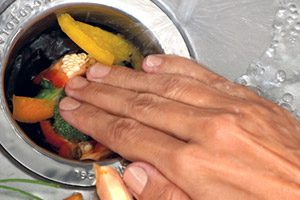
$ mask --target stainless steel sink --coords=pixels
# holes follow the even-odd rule
[[[272,39],[272,25],[276,11],[281,4],[288,0],[279,1],[273,0],[230,0],[226,1],[222,0],[193,0],[189,1],[175,0],[157,0],[153,1],[145,0],[141,0],[145,2],[153,2],[165,13],[164,18],[161,22],[172,21],[171,25],[175,27],[168,35],[177,34],[183,44],[183,50],[173,49],[170,40],[165,48],[167,53],[174,53],[185,56],[189,56],[187,52],[198,61],[214,71],[224,76],[229,79],[234,80],[244,73],[252,61],[258,59],[266,50],[270,44]],[[59,0],[18,0],[14,1],[8,0],[0,0],[0,11],[4,11],[0,15],[0,45],[1,39],[6,41],[15,38],[9,34],[11,31],[22,32],[22,29],[16,31],[10,23],[7,16],[12,12],[19,12],[24,9],[31,14],[37,14],[43,11],[44,7],[40,5],[52,4],[65,1]],[[19,178],[40,179],[40,176],[25,168],[14,159],[3,149],[1,149],[0,158],[1,162],[0,169],[0,178]],[[82,192],[86,199],[97,199],[93,188],[88,188],[64,186],[62,190],[50,189],[42,187],[24,186],[24,188],[46,199],[62,199],[67,196],[76,191]],[[11,199],[21,199],[21,197],[0,191],[0,198]],[[0,126],[0,134],[6,134],[11,131],[6,125]],[[157,31],[163,31],[160,26],[160,23],[155,23],[153,28]],[[7,146],[7,151],[18,147]],[[130,0],[123,0],[124,4],[133,2]],[[7,117],[1,116],[0,120],[7,120]],[[10,141],[10,145],[16,145],[15,141]],[[28,159],[28,163],[37,161]],[[43,165],[46,163],[36,163],[36,165]],[[6,51],[8,49],[1,49],[0,52]],[[103,2],[109,2],[110,0],[103,0]],[[32,9],[35,5],[37,9]],[[33,156],[31,159],[37,158]]]

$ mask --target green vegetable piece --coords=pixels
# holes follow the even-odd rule
[[[58,101],[60,98],[63,91],[63,89],[58,88],[54,88],[52,89],[42,89],[39,93],[35,98],[41,99],[45,99]]]
[[[54,89],[55,88],[50,81],[46,80],[47,79],[42,79],[41,84],[40,82],[40,86],[44,89]]]
[[[43,79],[40,85],[41,85],[42,89],[39,93],[35,98],[42,99],[52,100],[57,101],[62,97],[64,92],[63,93],[63,88],[56,88],[48,81]]]
[[[55,130],[58,134],[62,136],[66,139],[70,141],[79,141],[77,142],[83,141],[87,141],[91,138],[85,135],[75,128],[73,127],[69,124],[60,116],[59,111],[58,104],[56,107],[55,105],[54,116],[54,121],[53,125]]]

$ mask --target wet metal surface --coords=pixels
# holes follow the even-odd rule
[[[259,57],[267,48],[270,44],[272,37],[271,33],[273,20],[277,9],[281,1],[271,0],[230,0],[226,1],[222,0],[193,0],[189,1],[173,0],[156,0],[160,5],[171,13],[170,15],[181,27],[189,39],[197,60],[207,66],[214,71],[228,78],[233,80],[243,74],[251,62]],[[45,199],[62,199],[74,192],[79,191],[83,193],[86,199],[97,199],[95,195],[94,189],[83,190],[79,188],[50,189],[42,187],[28,186],[21,186],[24,188]],[[41,178],[29,172],[14,161],[1,148],[0,159],[0,178]],[[0,199],[21,199],[21,196],[15,196],[0,190]],[[4,0],[0,0],[0,10],[7,5]],[[0,133],[7,130],[1,127]],[[38,2],[33,0],[32,2]]]

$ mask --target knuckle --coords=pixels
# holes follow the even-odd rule
[[[166,78],[163,80],[162,91],[162,93],[166,95],[168,97],[175,97],[183,94],[189,90],[189,85],[191,80],[184,78],[176,76],[171,76]]]
[[[212,118],[212,120],[210,124],[210,136],[213,140],[219,144],[221,144],[226,145],[226,146],[234,144],[233,135],[239,131],[239,118],[236,114],[228,113],[223,113]]]
[[[142,112],[145,113],[145,112],[148,113],[152,111],[157,103],[159,103],[156,101],[158,101],[154,95],[148,94],[141,94],[143,93],[135,95],[133,98],[132,97],[129,101],[128,108],[127,110],[135,115],[136,115]]]
[[[88,86],[87,90],[82,91],[87,94],[89,94],[87,95],[91,97],[89,98],[95,98],[96,95],[96,97],[102,95],[103,91],[103,88],[101,84],[94,83],[90,83],[89,88]]]
[[[108,132],[110,137],[107,139],[111,140],[108,142],[111,144],[115,144],[115,146],[119,146],[120,145],[128,142],[133,140],[135,134],[134,134],[137,130],[139,126],[139,124],[137,121],[129,119],[122,118],[118,118],[118,119],[112,122],[108,127]]]
[[[237,120],[237,118],[235,114],[231,113],[223,113],[221,114],[216,115],[218,116],[213,117],[213,125],[218,128],[224,128],[224,126],[227,126],[232,124],[236,124]]]
[[[196,167],[194,166],[186,166],[186,163],[199,163],[201,160],[202,154],[198,146],[199,145],[193,145],[189,144],[179,149],[171,151],[169,156],[168,156],[173,164],[174,170],[177,173],[175,174],[181,175],[186,171],[192,170],[189,168]]]

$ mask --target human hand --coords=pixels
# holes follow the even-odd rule
[[[130,69],[118,67],[109,67],[98,64],[88,70],[87,80],[81,77],[74,78],[68,84],[66,88],[67,97],[60,104],[61,114],[70,124],[92,137],[127,159],[134,161],[141,161],[146,163],[135,163],[128,167],[123,178],[138,199],[219,199],[300,199],[300,124],[289,112],[258,96],[244,87],[233,83],[213,73],[190,60],[172,56],[157,55],[148,57],[144,62],[143,67],[146,72],[137,72]]]

